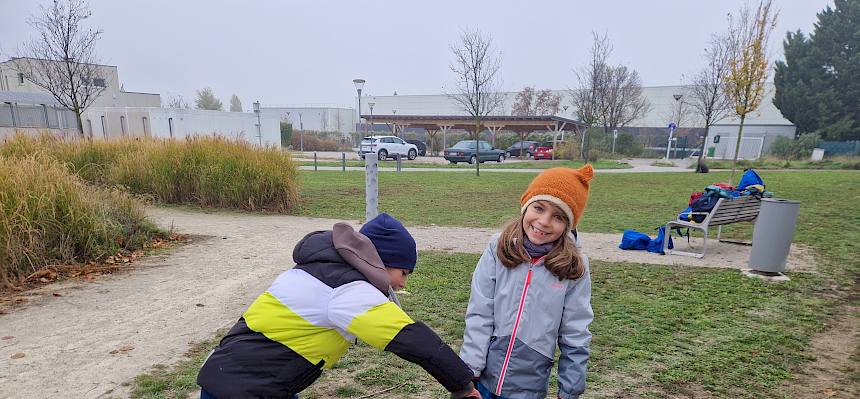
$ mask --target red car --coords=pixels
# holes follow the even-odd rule
[[[541,143],[536,149],[533,156],[535,160],[548,159],[552,159],[553,147],[552,143]]]

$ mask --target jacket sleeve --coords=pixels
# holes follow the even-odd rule
[[[479,377],[485,367],[491,337],[495,328],[493,303],[495,293],[496,277],[495,273],[496,267],[496,243],[498,238],[494,237],[488,244],[478,263],[472,276],[470,298],[465,318],[465,328],[463,342],[460,351],[460,356],[472,371],[475,377]]]
[[[585,268],[583,276],[568,287],[558,339],[560,354],[558,365],[558,378],[559,390],[558,397],[564,399],[576,399],[583,393],[586,387],[586,368],[590,353],[589,347],[591,339],[591,334],[587,327],[593,319],[593,313],[591,305],[591,283],[589,266],[587,257],[583,253],[582,258]]]
[[[354,335],[375,348],[391,352],[406,360],[417,364],[423,368],[450,392],[456,392],[471,388],[471,373],[469,369],[449,346],[443,342],[439,336],[423,323],[414,321],[401,309],[370,284],[361,281],[338,287],[334,292],[329,304],[329,319],[336,327]]]

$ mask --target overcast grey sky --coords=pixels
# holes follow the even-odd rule
[[[430,1],[343,1],[103,0],[91,0],[91,24],[105,31],[98,49],[105,64],[117,65],[125,90],[182,95],[190,100],[197,89],[209,86],[227,106],[231,94],[238,94],[246,110],[257,98],[265,105],[322,104],[354,106],[355,91],[351,80],[358,77],[368,80],[365,92],[371,95],[437,94],[452,83],[450,44],[456,41],[461,30],[476,27],[492,36],[495,48],[502,53],[503,89],[513,91],[529,85],[539,88],[575,88],[573,69],[585,64],[592,31],[607,32],[614,46],[613,63],[622,63],[638,70],[646,86],[673,85],[681,82],[681,75],[694,72],[702,64],[702,51],[712,33],[726,30],[726,14],[736,10],[746,0],[698,1],[669,0],[531,1],[438,0]],[[0,0],[0,55],[5,60],[20,43],[34,34],[26,22],[29,15],[39,13],[38,4],[46,1]],[[815,14],[833,1],[827,0],[774,0],[781,14],[770,44],[772,56],[782,58],[782,41],[787,30],[812,31]]]

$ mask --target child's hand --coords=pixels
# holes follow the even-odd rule
[[[464,396],[461,396],[453,394],[451,396],[452,399],[481,399],[481,396],[479,392],[474,388],[472,388],[470,392]]]

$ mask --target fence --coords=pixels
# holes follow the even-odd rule
[[[817,147],[825,150],[825,156],[829,157],[832,156],[856,156],[860,155],[860,140],[856,140],[852,141],[819,141]]]
[[[76,120],[74,112],[60,107],[53,106],[9,103],[0,103],[0,127],[41,128],[62,128],[67,129],[76,127]]]

